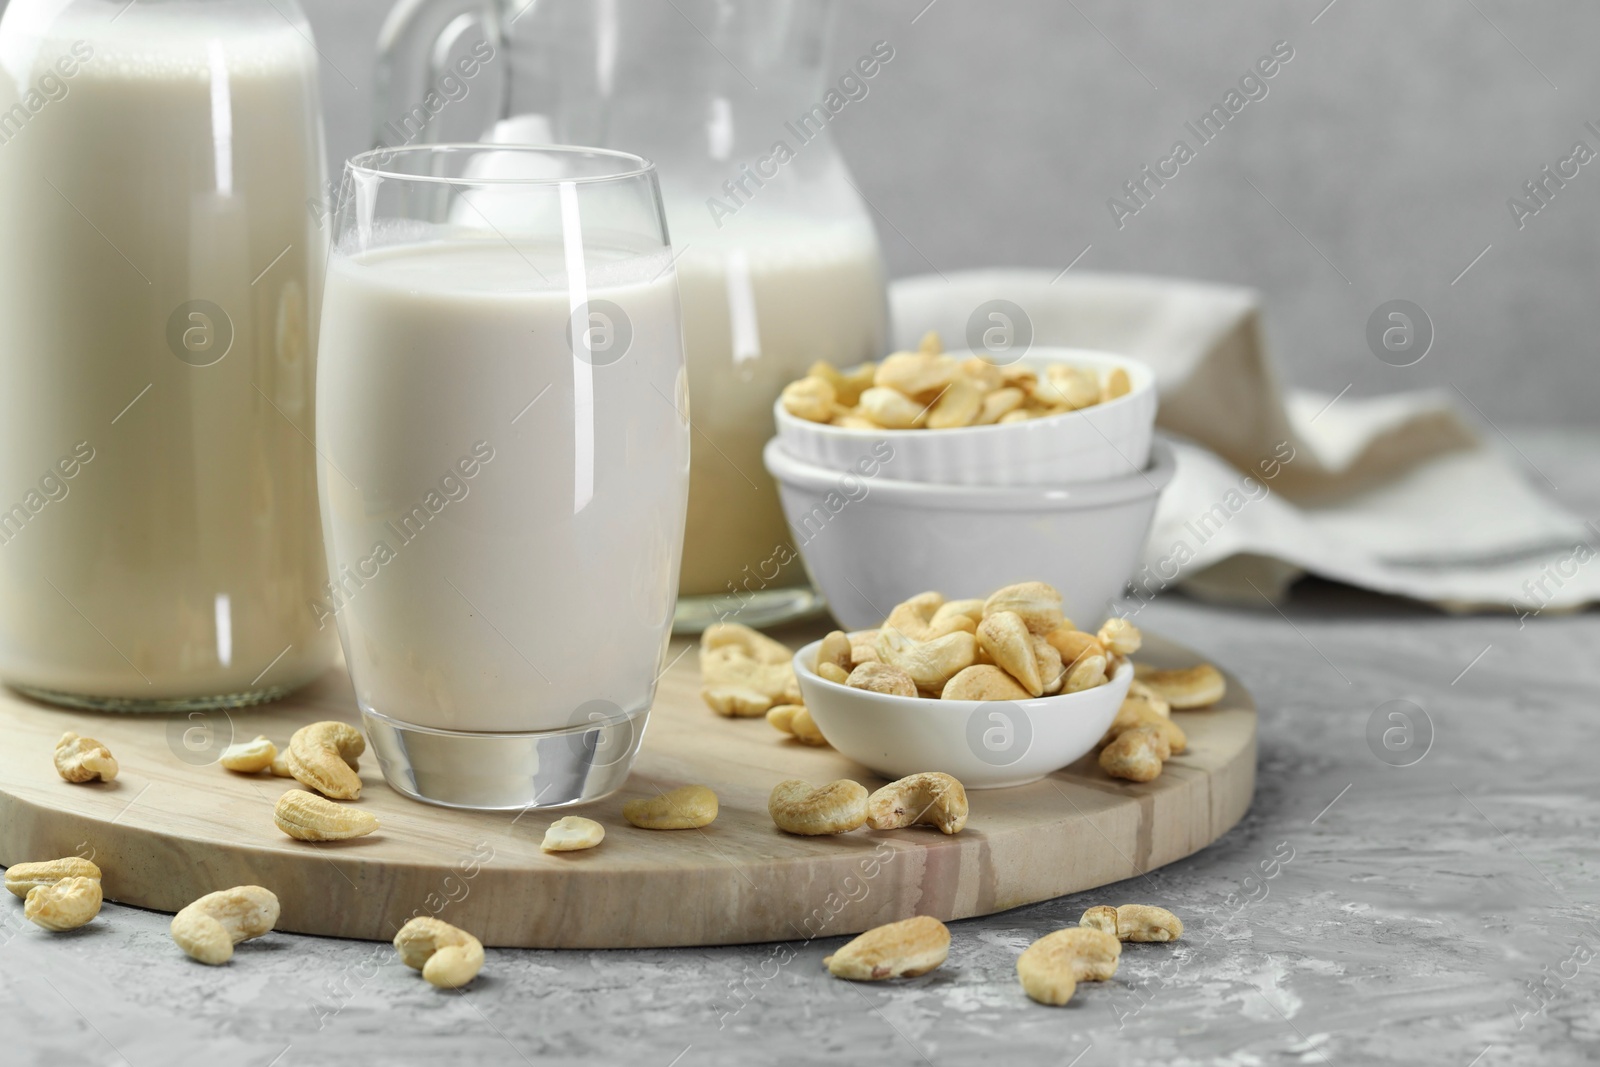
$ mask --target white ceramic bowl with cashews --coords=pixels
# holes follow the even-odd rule
[[[1177,468],[1172,448],[1157,440],[1148,467],[1119,478],[1051,487],[987,487],[923,484],[835,471],[796,460],[775,437],[765,448],[766,467],[777,479],[788,524],[811,577],[846,631],[876,627],[891,607],[927,589],[993,590],[1022,580],[1043,580],[1062,592],[1065,613],[1082,628],[1094,630],[1131,577],[1144,547],[1159,495]]]
[[[1027,785],[1090,754],[1115,718],[1133,678],[1133,665],[1125,662],[1105,684],[1068,694],[1012,701],[947,700],[884,694],[829,681],[815,673],[820,640],[802,647],[792,660],[805,705],[828,741],[836,750],[890,780],[929,770],[951,774],[969,790]]]
[[[798,460],[834,470],[852,470],[886,441],[894,454],[883,466],[888,475],[902,481],[979,486],[1036,486],[1070,484],[1118,477],[1140,470],[1149,462],[1158,400],[1154,373],[1146,364],[1128,357],[1083,349],[1034,346],[1019,363],[1043,375],[1048,364],[1065,364],[1104,374],[1120,368],[1129,376],[1129,393],[1076,410],[1013,423],[934,429],[857,429],[809,421],[787,411],[781,398],[774,406],[778,437],[787,453]],[[972,353],[953,352],[952,356],[963,359]]]

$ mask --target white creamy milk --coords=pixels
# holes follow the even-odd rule
[[[649,706],[670,630],[689,450],[677,290],[667,250],[641,255],[587,250],[586,281],[590,308],[606,317],[591,359],[575,358],[567,330],[574,310],[560,248],[491,241],[404,244],[331,260],[321,334],[317,424],[325,536],[336,595],[325,607],[337,621],[361,707],[418,726],[467,731],[535,731],[642,713]]]
[[[311,445],[315,326],[325,248],[308,209],[323,175],[313,50],[290,26],[232,37],[200,33],[153,13],[128,18],[112,43],[96,43],[101,27],[58,22],[33,61],[0,55],[0,392],[12,406],[0,425],[0,675],[15,684],[100,700],[184,700],[283,689],[316,677],[332,662],[333,644],[309,608],[324,581]],[[79,59],[71,76],[50,78],[51,65],[69,53]]]
[[[777,561],[789,558],[790,537],[773,481],[762,464],[761,449],[776,431],[770,408],[785,384],[802,375],[815,360],[827,360],[842,367],[881,357],[886,340],[883,270],[875,238],[868,222],[825,222],[773,213],[759,214],[755,205],[717,230],[708,227],[674,229],[695,433],[681,592],[723,598],[733,592],[796,584],[802,576],[797,562],[777,577]],[[697,202],[668,213],[674,219],[704,217],[704,208]]]

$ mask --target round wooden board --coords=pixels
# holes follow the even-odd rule
[[[54,708],[0,689],[0,865],[79,854],[100,864],[108,899],[170,913],[215,889],[255,883],[271,888],[283,904],[278,930],[385,941],[412,915],[436,915],[473,932],[490,946],[564,948],[687,946],[804,939],[849,934],[921,913],[947,920],[983,915],[1121,880],[1195,853],[1231,828],[1249,807],[1254,787],[1257,715],[1247,690],[1230,675],[1228,696],[1214,709],[1176,715],[1191,744],[1156,781],[1142,785],[1110,779],[1090,757],[1040,782],[1012,789],[971,791],[968,828],[949,838],[927,827],[806,839],[778,832],[767,813],[767,795],[779,780],[797,777],[820,783],[846,776],[874,789],[883,782],[831,749],[812,749],[784,739],[761,719],[727,721],[711,713],[699,700],[697,658],[680,638],[668,654],[678,658],[662,680],[639,760],[624,791],[582,808],[520,814],[463,812],[413,802],[388,789],[370,758],[363,761],[361,807],[379,816],[382,829],[368,838],[316,845],[289,840],[271,822],[272,806],[289,780],[232,774],[211,763],[230,733],[241,741],[263,733],[282,744],[300,725],[324,719],[358,720],[352,689],[341,667],[299,694],[276,704],[201,717],[101,714]],[[707,783],[720,795],[720,816],[702,831],[644,831],[628,825],[619,814],[624,800],[689,783]],[[107,743],[122,767],[114,783],[67,784],[53,770],[54,742],[69,728]],[[538,846],[553,817],[581,812],[607,826],[606,842],[592,851],[547,855]],[[1183,667],[1204,657],[1149,634],[1140,662]]]

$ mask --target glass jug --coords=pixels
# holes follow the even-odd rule
[[[126,711],[245,705],[279,696],[329,668],[335,647],[317,508],[313,433],[314,341],[327,246],[317,223],[325,177],[315,52],[305,20],[292,0],[11,0],[0,26],[0,394],[11,406],[0,420],[0,677],[21,690],[60,703]]]
[[[656,162],[677,259],[688,367],[692,442],[690,494],[677,621],[681,633],[722,619],[760,626],[804,613],[816,605],[760,452],[774,432],[772,406],[781,389],[819,359],[844,367],[881,356],[888,335],[883,260],[867,210],[832,141],[830,122],[863,95],[894,51],[886,42],[836,65],[825,54],[835,0],[696,0],[625,4],[615,0],[408,0],[395,8],[380,38],[378,144],[470,140],[591,145],[635,152]]]

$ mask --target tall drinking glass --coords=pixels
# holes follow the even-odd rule
[[[450,806],[495,809],[556,806],[594,799],[622,785],[637,751],[672,627],[685,518],[689,454],[687,390],[676,276],[654,168],[638,156],[584,148],[430,145],[357,155],[345,168],[325,296],[317,386],[319,485],[332,595],[318,610],[337,626],[369,737],[388,783],[408,796]]]

